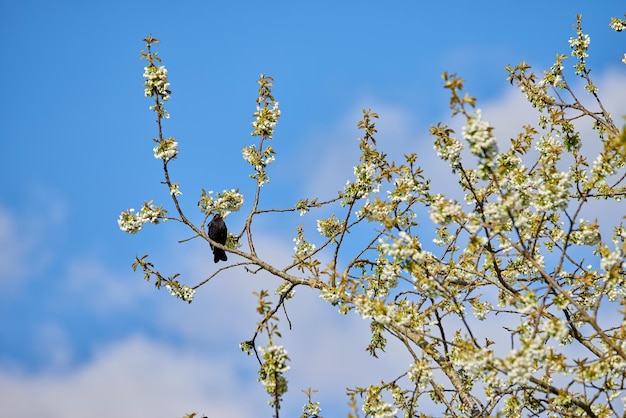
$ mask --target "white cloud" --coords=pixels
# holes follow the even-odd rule
[[[88,307],[90,314],[104,315],[110,312],[130,309],[137,304],[139,298],[147,296],[151,289],[142,278],[141,272],[133,273],[129,266],[123,273],[112,271],[110,267],[104,265],[102,261],[92,255],[83,257],[72,258],[68,257],[65,269],[65,275],[59,285],[64,287],[67,297],[72,298]]]
[[[28,189],[27,210],[23,211],[10,207],[7,203],[0,202],[0,282],[11,286],[4,286],[5,294],[18,290],[26,279],[44,270],[49,264],[53,256],[54,249],[50,244],[58,230],[59,225],[63,223],[66,213],[66,204],[54,191],[41,186]]]
[[[0,282],[8,282],[17,278],[21,278],[27,274],[28,268],[27,258],[34,245],[32,238],[28,238],[21,236],[17,217],[6,208],[0,206]]]
[[[42,318],[41,322],[37,322],[33,327],[34,340],[31,348],[36,357],[45,361],[47,370],[64,370],[70,365],[75,354],[71,341],[71,337],[62,324],[52,321],[47,318]]]
[[[255,311],[256,299],[251,292],[263,289],[273,290],[279,282],[266,274],[250,274],[238,269],[219,276],[200,289],[191,305],[176,300],[164,290],[153,294],[157,314],[152,317],[163,333],[173,338],[157,339],[138,336],[106,344],[78,368],[68,365],[76,363],[74,347],[60,323],[46,322],[39,327],[38,343],[46,347],[57,347],[47,355],[47,372],[29,374],[0,370],[0,401],[6,414],[17,417],[44,416],[53,418],[131,416],[180,417],[193,411],[213,416],[245,418],[271,414],[263,388],[256,380],[257,361],[239,351],[238,342],[251,338],[259,318]],[[392,345],[377,361],[364,351],[369,339],[369,323],[352,314],[343,317],[309,289],[299,288],[295,299],[286,304],[292,330],[280,311],[282,339],[276,341],[286,347],[291,357],[291,370],[286,374],[291,389],[285,398],[282,411],[288,416],[298,416],[307,397],[299,391],[311,387],[320,390],[315,399],[321,401],[327,417],[347,412],[345,388],[397,377],[409,363],[409,359]],[[128,304],[128,297],[119,295],[122,284],[110,285],[111,275],[95,260],[78,260],[71,263],[66,285],[74,291],[73,298],[86,297],[87,316]],[[172,263],[191,282],[204,278],[222,264],[215,265],[202,245],[188,247],[176,245],[170,260],[160,260],[165,269]],[[259,237],[258,246],[270,261],[277,263],[288,260],[292,242]],[[152,284],[135,277],[140,286],[151,289]],[[265,337],[257,340],[258,345],[265,344]],[[95,338],[89,334],[82,338]]]
[[[61,374],[44,373],[37,375],[26,375],[4,372],[0,372],[0,401],[5,415],[18,418],[39,416],[65,418],[79,417],[104,418],[125,416],[158,417],[181,417],[187,413],[195,411],[213,417],[225,417],[244,418],[257,416],[254,408],[262,403],[258,393],[244,381],[237,382],[237,375],[233,372],[231,363],[224,363],[220,358],[212,358],[161,345],[142,337],[135,337],[103,348],[92,361],[81,368]]]

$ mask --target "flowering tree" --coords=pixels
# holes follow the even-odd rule
[[[389,337],[400,341],[413,360],[402,375],[348,390],[352,418],[362,413],[371,417],[418,416],[425,405],[445,416],[622,416],[626,399],[626,229],[620,223],[610,237],[602,236],[599,219],[581,217],[594,201],[620,201],[626,194],[626,126],[620,130],[602,104],[586,63],[590,39],[582,30],[578,15],[575,36],[569,40],[575,77],[580,77],[594,105],[584,105],[566,78],[565,55],[557,55],[555,65],[538,77],[526,63],[507,67],[509,81],[520,89],[539,114],[537,126],[525,126],[506,149],[499,149],[492,125],[483,120],[475,98],[463,92],[463,79],[444,72],[444,87],[449,91],[451,114],[464,120],[460,137],[447,124],[439,123],[430,129],[436,151],[456,176],[465,203],[432,190],[415,154],[406,154],[403,162],[391,161],[376,147],[376,113],[366,109],[358,126],[364,133],[359,139],[360,161],[354,168],[354,176],[336,196],[324,200],[312,197],[295,202],[291,208],[262,208],[258,199],[269,179],[267,168],[276,158],[271,142],[281,113],[272,93],[272,78],[261,74],[252,131],[258,143],[244,146],[243,157],[250,165],[256,188],[247,205],[238,190],[201,191],[198,203],[202,221],[194,224],[181,208],[179,185],[171,180],[168,168],[178,153],[176,140],[163,134],[162,123],[170,117],[164,106],[170,96],[167,72],[153,48],[158,39],[146,37],[145,95],[153,100],[158,130],[153,155],[163,163],[164,180],[173,203],[173,214],[149,201],[136,213],[132,208],[120,215],[119,228],[134,235],[147,223],[176,220],[190,228],[197,237],[238,257],[195,286],[180,283],[178,275],[164,277],[144,255],[132,264],[159,288],[166,287],[174,296],[191,303],[196,290],[226,269],[241,268],[250,273],[265,271],[283,280],[273,301],[266,290],[257,291],[260,320],[250,340],[241,343],[242,350],[258,359],[260,380],[269,395],[275,417],[279,416],[281,401],[288,389],[285,373],[289,368],[287,351],[280,345],[279,312],[300,286],[310,287],[342,314],[353,311],[370,321],[371,341],[366,349],[375,357],[385,348]],[[306,230],[304,224],[296,229],[293,260],[285,265],[274,265],[261,258],[255,248],[253,221],[270,212],[294,212],[317,223],[317,232]],[[245,208],[247,212],[241,233],[230,233],[225,245],[212,241],[206,232],[207,219],[214,214],[226,215]],[[416,213],[428,212],[437,232],[433,245],[423,241]],[[309,388],[301,417],[320,417],[321,409]],[[599,143],[593,155],[584,155],[582,145],[590,140]],[[595,135],[583,137],[580,125],[591,120]],[[616,32],[626,28],[626,20],[613,18],[610,25]],[[319,219],[315,213],[332,207],[332,216]],[[484,334],[485,327],[501,332]]]

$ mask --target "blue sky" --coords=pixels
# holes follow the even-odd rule
[[[176,417],[192,411],[217,416],[247,417],[271,415],[262,388],[256,381],[256,363],[239,352],[238,343],[251,337],[255,323],[253,291],[277,285],[271,278],[232,274],[201,288],[190,306],[149,285],[129,267],[135,255],[149,254],[166,271],[179,271],[194,285],[215,270],[207,245],[175,243],[189,235],[174,225],[149,226],[133,237],[119,231],[116,221],[121,211],[150,199],[167,204],[158,161],[153,158],[154,117],[143,94],[142,39],[149,33],[163,41],[156,46],[168,69],[173,95],[167,106],[172,116],[164,128],[180,142],[180,157],[171,164],[175,180],[181,184],[183,206],[194,215],[200,189],[215,190],[238,188],[245,193],[253,189],[240,149],[253,141],[249,135],[259,72],[273,76],[282,116],[272,145],[278,152],[262,202],[263,206],[290,206],[304,196],[332,197],[351,175],[357,157],[356,126],[362,107],[379,112],[380,145],[394,152],[434,156],[427,127],[448,117],[447,100],[440,76],[444,70],[461,75],[498,132],[513,135],[525,117],[535,120],[522,98],[505,80],[504,66],[525,60],[538,70],[551,66],[556,52],[568,53],[576,13],[582,13],[584,29],[591,37],[589,66],[616,117],[625,113],[626,67],[619,61],[626,50],[625,38],[608,27],[610,16],[624,16],[624,2],[551,1],[501,2],[318,1],[314,2],[166,2],[0,1],[1,65],[0,139],[5,153],[0,172],[6,183],[0,195],[0,397],[0,403],[11,416],[89,417],[132,416]],[[365,384],[409,363],[394,348],[377,362],[366,357],[367,324],[355,317],[340,317],[313,294],[300,290],[301,301],[290,313],[295,330],[284,330],[286,346],[292,356],[291,389],[285,401],[285,416],[297,416],[305,398],[298,390],[316,387],[325,417],[346,415],[345,387]],[[279,262],[290,257],[297,218],[276,225],[272,218],[259,225],[258,238],[268,259]],[[240,230],[242,217],[235,213],[228,218],[232,229]]]

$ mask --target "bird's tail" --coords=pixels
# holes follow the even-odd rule
[[[221,249],[215,248],[214,249],[214,263],[216,263],[219,261],[227,261],[227,256],[225,251]]]

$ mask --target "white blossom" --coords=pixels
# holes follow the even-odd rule
[[[298,259],[302,259],[310,256],[314,251],[316,247],[314,244],[306,242],[303,237],[297,237],[293,239],[295,245],[294,249],[295,255]]]
[[[430,365],[427,361],[422,361],[418,360],[411,365],[408,372],[408,376],[411,381],[417,384],[419,390],[425,390],[433,378],[433,374]]]
[[[174,158],[178,155],[178,142],[176,142],[172,136],[168,138],[163,140],[157,141],[157,145],[153,148],[154,154],[155,159],[161,159],[167,162],[168,161]]]
[[[333,213],[333,215],[330,218],[317,220],[317,229],[319,233],[323,236],[327,238],[333,238],[342,231],[342,225]]]
[[[179,188],[179,184],[177,183],[172,183],[172,185],[170,187],[170,194],[174,196],[178,196],[182,195],[182,193]]]
[[[616,252],[611,252],[606,256],[601,257],[600,267],[605,271],[610,271],[616,267],[621,267],[622,269],[626,269],[626,262],[624,259],[624,255],[619,251],[614,251]]]
[[[165,222],[165,214],[167,211],[161,207],[153,206],[151,201],[145,202],[140,211],[137,214],[133,208],[121,213],[118,221],[118,225],[122,231],[134,234],[141,230],[144,223],[149,223],[158,224],[161,219]]]
[[[462,129],[463,138],[470,144],[470,152],[478,157],[492,159],[497,153],[497,146],[496,139],[492,132],[493,129],[488,122],[482,121],[482,114],[479,108],[474,115],[469,120],[467,124]]]
[[[203,213],[209,215],[213,213],[221,213],[224,217],[231,213],[240,210],[244,202],[244,196],[235,189],[221,191],[217,196],[213,196],[214,192],[210,190],[207,194],[203,189],[198,205]]]
[[[446,161],[448,161],[451,167],[455,171],[460,167],[461,161],[461,153],[464,148],[464,144],[456,139],[452,138],[439,138],[435,142],[434,147],[439,157]]]
[[[618,32],[620,32],[626,29],[626,20],[621,19],[613,17],[612,17],[610,21],[609,26],[614,30]]]
[[[287,351],[282,345],[271,345],[268,347],[257,347],[262,356],[263,360],[262,364],[259,370],[259,376],[258,380],[262,383],[267,393],[280,396],[287,392],[287,381],[283,374],[290,369],[286,362],[290,360],[288,356]],[[273,399],[269,404],[273,406]]]
[[[274,130],[280,116],[279,104],[278,102],[274,102],[271,108],[268,106],[257,106],[257,111],[254,115],[255,119],[252,123],[253,130],[250,135],[257,136],[263,136],[266,138],[272,138]]]
[[[144,93],[146,97],[151,97],[155,95],[155,93],[161,96],[163,101],[167,101],[170,97],[169,84],[167,77],[167,69],[163,66],[158,67],[154,65],[149,65],[144,68],[144,72],[143,76],[146,80],[144,84],[145,86],[145,91]]]
[[[349,197],[356,199],[365,198],[372,193],[378,193],[380,189],[380,182],[375,181],[376,167],[373,163],[365,162],[354,167],[354,174],[356,178],[355,182],[353,184],[348,180],[344,189],[343,195]]]
[[[189,303],[191,303],[195,294],[195,290],[191,288],[186,285],[179,286],[168,284],[164,286],[170,291],[171,295]]]
[[[584,58],[588,57],[587,50],[590,43],[590,39],[589,35],[579,32],[576,38],[573,37],[569,39],[569,43],[572,50],[572,56],[580,58]]]

